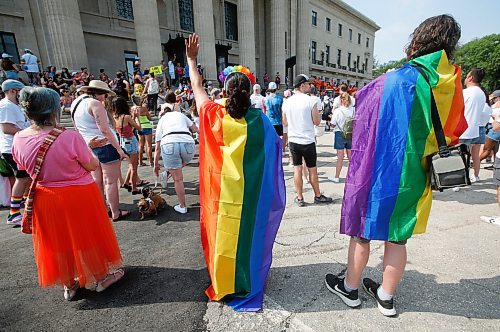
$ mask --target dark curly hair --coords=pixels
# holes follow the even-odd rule
[[[431,17],[422,22],[414,31],[411,36],[411,40],[406,48],[407,60],[411,60],[420,56],[432,53],[437,51],[444,50],[449,58],[453,58],[453,55],[461,35],[461,27],[451,15],[439,15],[437,16]]]
[[[224,86],[228,98],[226,104],[226,109],[228,113],[232,118],[239,119],[243,118],[246,114],[250,106],[250,101],[249,92],[251,89],[251,83],[249,79],[245,74],[238,72],[233,72],[227,77]]]
[[[116,119],[117,118],[121,115],[130,115],[130,108],[128,104],[127,100],[121,97],[113,97],[110,101],[110,110]]]

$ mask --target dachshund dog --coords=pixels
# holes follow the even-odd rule
[[[142,192],[144,197],[140,199],[137,205],[139,209],[139,212],[141,216],[140,220],[144,220],[145,214],[147,213],[156,216],[158,215],[158,211],[166,205],[166,201],[162,198],[160,194],[155,193],[152,189],[145,187]]]

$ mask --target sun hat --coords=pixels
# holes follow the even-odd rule
[[[2,58],[5,58],[3,59],[7,58],[11,58],[14,57],[6,53],[2,53]]]
[[[90,89],[95,91],[98,90],[108,94],[111,96],[116,96],[116,93],[112,91],[106,83],[102,81],[98,80],[91,80],[88,86],[81,86],[80,91],[86,92]]]
[[[277,86],[275,82],[270,82],[268,86],[268,89],[271,90],[276,90],[277,88]]]
[[[5,92],[12,89],[20,90],[24,88],[26,86],[19,81],[12,79],[8,79],[4,81],[1,86],[2,90]]]
[[[261,86],[258,84],[254,84],[253,87],[253,91],[256,91],[261,90]]]

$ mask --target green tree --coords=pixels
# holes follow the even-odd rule
[[[399,60],[393,60],[383,64],[379,64],[378,61],[375,64],[373,72],[373,77],[374,79],[385,73],[389,70],[392,69],[396,69],[402,67],[405,62],[406,62],[406,58],[403,58]]]
[[[462,67],[462,74],[464,78],[469,71],[473,68],[482,68],[485,72],[485,77],[483,80],[482,85],[489,93],[500,88],[500,34],[493,34],[477,39],[475,39],[461,46],[457,51],[455,55],[455,63]]]

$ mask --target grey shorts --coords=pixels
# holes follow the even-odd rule
[[[174,143],[168,143],[161,146],[161,153],[165,169],[179,169],[192,160],[194,155],[195,144],[191,143],[181,142],[183,143],[176,142]]]
[[[352,236],[352,237],[355,241],[359,243],[364,244],[370,243],[371,240],[360,237]],[[386,241],[388,242],[399,245],[406,245],[407,241],[408,240],[403,240],[401,241]]]
[[[494,174],[493,179],[497,187],[500,187],[500,158],[495,158],[494,169]]]

